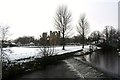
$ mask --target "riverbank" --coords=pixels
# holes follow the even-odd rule
[[[74,57],[72,58],[66,59],[59,62],[60,63],[50,65],[48,66],[43,70],[39,70],[32,72],[24,74],[16,78],[15,78],[11,80],[16,80],[31,79],[54,79],[58,78],[63,79],[78,79],[76,80],[85,79],[94,79],[92,78],[96,79],[101,78],[99,79],[108,78],[106,79],[111,78],[107,76],[103,73],[94,68],[89,65],[86,64],[81,61],[76,60]]]
[[[85,78],[110,78],[103,73],[94,68],[87,64],[82,62],[83,61],[78,60],[74,58],[69,58],[71,59],[66,59],[65,61],[70,67],[68,68],[75,70],[77,71],[77,75],[81,75],[79,76],[84,79]],[[75,69],[73,69],[73,68],[74,68]]]

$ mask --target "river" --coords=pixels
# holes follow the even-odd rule
[[[119,76],[120,78],[120,67],[119,69],[120,63],[120,56],[118,56],[118,53],[114,51],[98,51],[94,52],[91,54],[85,56],[85,58],[88,62],[92,64],[96,67],[100,69],[102,71],[103,71],[108,74],[114,76]]]

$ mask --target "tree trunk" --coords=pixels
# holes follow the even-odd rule
[[[62,50],[65,50],[65,38],[63,36],[63,46]]]
[[[65,50],[65,37],[64,33],[65,35],[64,28],[63,26],[63,45],[62,43],[63,47],[62,50]]]
[[[65,46],[64,44],[62,50],[65,50]]]
[[[82,48],[84,48],[84,30],[83,33],[83,41]]]

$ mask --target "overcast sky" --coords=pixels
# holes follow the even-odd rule
[[[118,1],[120,0],[0,0],[0,25],[6,25],[10,26],[10,34],[13,34],[8,38],[10,39],[14,39],[18,37],[25,36],[23,35],[30,36],[40,37],[38,36],[42,34],[42,32],[48,32],[51,30],[56,30],[54,26],[54,21],[55,13],[57,9],[60,5],[67,5],[69,11],[70,10],[72,14],[72,22],[71,24],[74,28],[73,33],[74,31],[75,35],[77,34],[76,29],[76,25],[77,25],[80,14],[85,13],[87,18],[90,25],[90,32],[95,30],[99,30],[101,31],[106,25],[110,25],[116,28],[118,27]]]

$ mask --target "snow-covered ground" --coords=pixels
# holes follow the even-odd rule
[[[9,56],[9,60],[12,60],[10,61],[19,59],[23,58],[34,57],[38,57],[38,53],[40,56],[42,54],[40,48],[36,48],[32,47],[34,48],[24,47],[7,47],[9,48],[4,48],[5,51],[4,52]],[[62,51],[62,46],[59,46],[55,47],[55,52],[57,55],[62,54],[69,52],[76,51],[82,49],[82,46],[66,46],[64,51],[63,49]],[[88,47],[90,46],[85,46],[86,49],[90,48]]]

